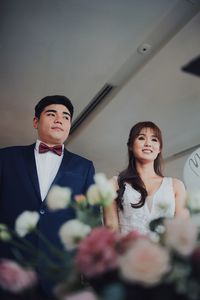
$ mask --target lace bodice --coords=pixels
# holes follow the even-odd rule
[[[148,234],[149,230],[149,222],[156,218],[163,217],[169,218],[174,216],[175,212],[175,198],[173,189],[172,178],[170,177],[164,177],[162,182],[160,186],[157,190],[152,197],[147,197],[144,206],[140,208],[132,208],[131,203],[135,204],[139,202],[140,198],[140,193],[134,189],[132,187],[130,184],[126,183],[123,198],[123,211],[119,209],[118,213],[119,217],[119,224],[121,232],[126,233],[132,230],[136,230],[143,234]]]

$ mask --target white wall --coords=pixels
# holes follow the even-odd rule
[[[189,152],[188,151],[187,155],[184,155],[180,157],[173,159],[169,161],[165,162],[164,173],[164,175],[178,178],[184,181],[183,176],[183,171],[185,163],[188,158],[192,152],[193,151]]]

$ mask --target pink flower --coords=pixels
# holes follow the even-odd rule
[[[76,259],[76,263],[81,273],[82,273],[88,277],[95,275],[99,275],[103,273],[116,267],[117,263],[117,253],[115,249],[115,246],[117,238],[117,234],[111,230],[104,227],[100,227],[93,230],[90,235],[86,238],[80,243]]]
[[[140,238],[135,241],[126,253],[119,258],[119,265],[122,277],[126,280],[132,282],[137,282],[144,285],[152,285],[157,284],[160,280],[162,276],[168,272],[170,268],[169,261],[170,260],[168,252],[163,248],[157,244],[153,243],[147,239]]]
[[[78,208],[79,208],[83,209],[87,207],[88,203],[87,204],[87,200],[85,196],[86,195],[80,194],[79,195],[75,195],[74,198]]]
[[[117,251],[122,254],[126,251],[127,251],[130,246],[131,245],[132,245],[134,241],[136,241],[138,238],[145,237],[143,236],[139,233],[137,232],[139,231],[132,231],[127,234],[120,235],[119,239],[116,246],[117,247]]]
[[[4,259],[6,260],[0,260],[0,285],[2,288],[12,292],[19,292],[36,284],[37,280],[36,274],[34,271],[22,268],[22,267],[13,261]]]
[[[86,203],[86,197],[82,194],[78,194],[80,195],[75,195],[74,197],[75,201],[79,204],[84,203]]]
[[[93,292],[89,291],[83,291],[81,292],[75,293],[67,296],[62,299],[64,300],[97,300],[97,298]]]
[[[193,223],[191,219],[176,218],[172,220],[165,220],[166,229],[165,238],[165,242],[166,244],[169,248],[174,250],[184,256],[186,256],[190,255],[193,251],[196,245],[198,233],[197,226]]]

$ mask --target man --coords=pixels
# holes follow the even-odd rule
[[[53,213],[48,211],[46,204],[46,197],[49,190],[52,185],[57,185],[71,188],[73,195],[85,193],[89,186],[93,183],[94,167],[92,162],[82,157],[70,152],[64,148],[64,143],[69,134],[73,113],[73,106],[70,100],[64,96],[58,95],[43,97],[35,107],[35,115],[33,121],[33,125],[38,133],[38,140],[34,144],[27,146],[17,146],[0,149],[0,223],[7,224],[10,228],[14,228],[14,224],[17,217],[25,210],[40,212],[40,218],[38,227],[42,234],[56,246],[61,247],[60,241],[58,237],[58,230],[62,223],[70,219],[74,218],[74,211],[71,209],[57,211]],[[8,257],[11,255],[7,244],[0,244],[0,257]],[[44,250],[44,245],[36,237],[32,237],[31,241],[37,249]]]

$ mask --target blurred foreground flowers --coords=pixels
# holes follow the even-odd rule
[[[4,224],[0,224],[0,239],[4,241],[9,242],[21,250],[28,249],[29,253],[34,253],[35,249],[32,249],[30,244],[23,238],[31,232],[35,232],[46,244],[54,255],[63,263],[61,269],[60,264],[56,267],[44,253],[39,253],[40,258],[46,261],[44,273],[47,277],[55,278],[56,285],[54,291],[55,299],[68,300],[95,300],[99,299],[108,300],[115,298],[115,300],[135,299],[140,300],[145,298],[152,299],[165,299],[196,300],[200,299],[200,230],[198,224],[192,219],[200,213],[200,194],[196,193],[188,195],[188,207],[192,214],[192,218],[186,219],[177,218],[173,219],[160,219],[152,221],[150,227],[152,231],[148,237],[133,231],[125,235],[115,232],[101,224],[101,218],[96,217],[95,208],[97,204],[102,208],[111,204],[116,197],[116,193],[112,184],[103,174],[95,174],[95,184],[89,188],[86,195],[77,195],[73,201],[71,197],[71,191],[67,188],[54,186],[49,193],[47,201],[48,208],[52,211],[72,206],[76,212],[76,218],[63,223],[58,233],[64,248],[63,252],[56,249],[37,230],[37,225],[39,218],[39,213],[26,211],[17,218],[14,232],[7,228]],[[37,260],[33,259],[21,265],[22,261],[1,260],[0,265],[0,283],[1,287],[14,293],[20,292],[37,284],[37,277],[34,269],[37,265]]]

